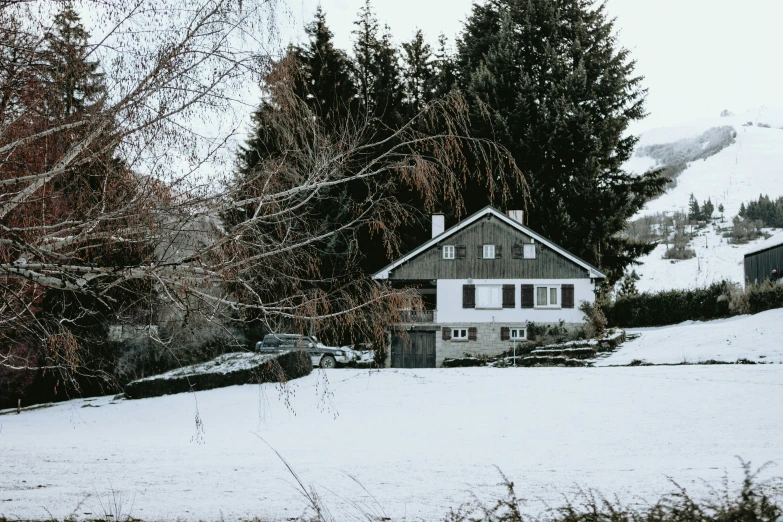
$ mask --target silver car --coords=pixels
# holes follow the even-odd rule
[[[257,343],[255,348],[256,352],[278,353],[296,349],[304,349],[308,350],[313,366],[324,368],[332,368],[349,363],[355,359],[352,350],[345,348],[329,347],[320,342],[315,336],[308,336],[296,334],[267,334],[262,341]]]

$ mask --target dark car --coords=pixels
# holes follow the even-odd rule
[[[257,343],[255,349],[256,352],[278,353],[296,349],[301,349],[308,350],[313,365],[322,368],[333,368],[340,364],[347,364],[354,359],[353,353],[350,349],[333,347],[329,347],[319,342],[315,336],[310,336],[295,334],[267,334],[262,341]]]

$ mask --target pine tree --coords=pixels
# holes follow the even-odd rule
[[[491,123],[482,125],[477,116],[474,134],[499,141],[507,147],[527,176],[532,202],[528,224],[581,257],[607,271],[612,282],[621,276],[625,267],[636,258],[655,246],[619,237],[630,219],[650,197],[662,192],[665,180],[656,173],[635,177],[622,170],[622,165],[631,155],[638,138],[625,134],[630,123],[644,117],[645,90],[626,49],[618,48],[611,18],[607,18],[605,5],[594,0],[555,2],[548,0],[491,0],[474,6],[459,41],[457,58],[459,87],[482,104],[473,104],[478,116],[485,106],[491,110]],[[468,190],[469,210],[475,210],[488,202],[484,192]],[[525,208],[521,188],[518,196],[504,205]]]
[[[99,61],[89,59],[89,51],[88,40],[89,36],[72,4],[69,2],[64,4],[62,9],[54,18],[53,30],[45,35],[46,47],[44,54],[44,66],[47,88],[45,108],[50,118],[59,121],[66,121],[76,114],[94,113],[100,108],[106,95],[106,87],[104,81],[104,75],[99,69]]]
[[[405,66],[403,72],[405,83],[405,97],[409,116],[415,115],[427,103],[434,97],[435,66],[430,45],[424,41],[424,36],[422,30],[417,30],[411,42],[403,43],[404,57]]]
[[[393,43],[391,32],[387,25],[384,29],[383,34],[379,36],[379,25],[370,1],[366,0],[360,11],[358,20],[353,23],[357,28],[353,32],[356,38],[353,48],[355,82],[359,92],[360,103],[364,114],[376,118],[376,126],[382,133],[384,128],[396,128],[402,124],[403,117],[401,107],[404,94],[400,64],[399,52]]]
[[[334,47],[333,34],[327,26],[325,13],[319,4],[313,21],[306,26],[305,30],[310,42],[305,48],[293,47],[292,52],[303,69],[296,94],[309,103],[316,113],[325,118],[341,119],[352,112],[356,90],[351,77],[351,64],[345,52]]]
[[[382,128],[397,129],[403,124],[402,104],[404,96],[404,92],[400,62],[399,51],[394,45],[390,28],[385,25],[383,36],[375,43],[374,52],[377,75],[374,82],[372,94],[375,105],[374,115],[380,120]]]
[[[691,221],[697,221],[701,219],[702,213],[699,204],[693,193],[689,197],[689,216]]]
[[[433,97],[438,98],[449,94],[455,87],[457,83],[457,73],[455,60],[449,48],[447,38],[444,34],[440,34],[438,40],[438,47],[434,55],[434,64],[435,72]]]
[[[739,216],[744,218],[746,215],[746,207],[744,203],[744,201],[741,205],[739,212]]]
[[[356,38],[353,47],[356,83],[362,105],[367,112],[373,112],[372,98],[375,80],[378,76],[377,61],[375,54],[377,50],[378,34],[378,22],[371,5],[371,0],[365,0],[365,4],[360,8],[359,17],[353,24],[357,27],[352,33]]]
[[[709,197],[708,200],[702,205],[701,212],[701,216],[703,219],[708,221],[712,219],[712,216],[715,210],[714,206]]]
[[[627,297],[639,295],[637,290],[635,282],[638,278],[638,276],[634,277],[635,272],[632,274],[626,274],[621,281],[620,286],[618,292],[618,297]]]

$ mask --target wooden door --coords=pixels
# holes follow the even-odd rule
[[[411,332],[401,333],[392,335],[391,357],[391,366],[394,368],[435,368],[436,355],[435,348],[435,332],[419,332],[413,331]]]

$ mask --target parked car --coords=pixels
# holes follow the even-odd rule
[[[317,337],[295,334],[267,334],[262,341],[256,344],[255,351],[262,353],[277,353],[297,349],[303,349],[308,350],[313,366],[324,368],[333,368],[339,365],[349,364],[354,358],[353,351],[348,348],[329,347],[318,341]]]

